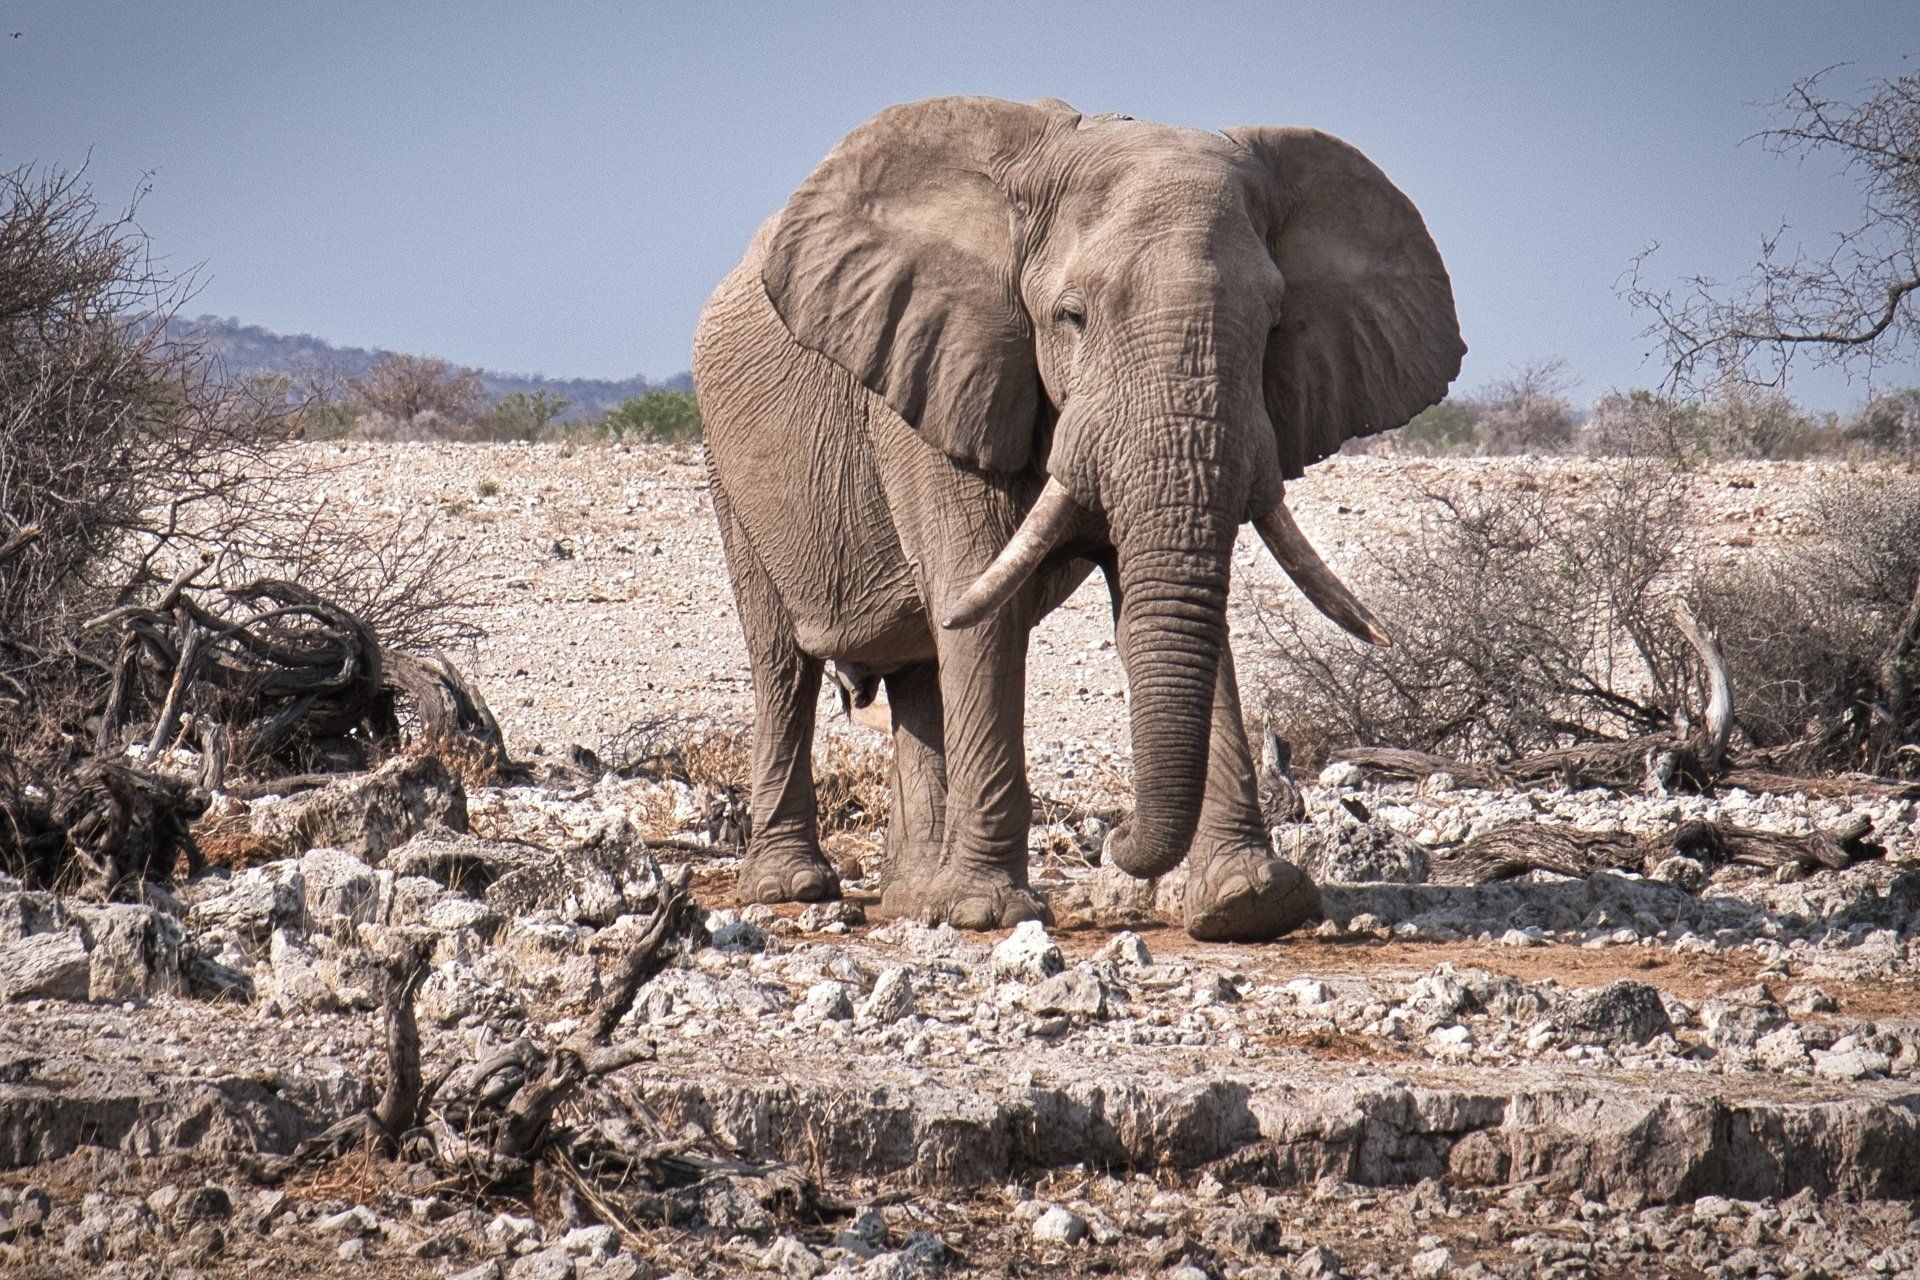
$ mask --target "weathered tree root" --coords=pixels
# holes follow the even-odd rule
[[[1649,873],[1663,860],[1674,855],[1692,858],[1710,868],[1735,863],[1776,869],[1793,868],[1792,875],[1844,868],[1862,860],[1884,856],[1884,849],[1870,841],[1871,823],[1864,815],[1855,815],[1831,828],[1799,836],[1701,820],[1685,821],[1663,832],[1636,836],[1620,830],[1592,831],[1561,824],[1515,823],[1490,830],[1454,850],[1434,856],[1428,882],[1448,886],[1474,886],[1511,879],[1537,869],[1580,878],[1608,870]]]
[[[710,1192],[724,1186],[723,1205],[737,1195],[766,1212],[813,1218],[824,1207],[812,1181],[794,1166],[741,1160],[702,1131],[665,1132],[650,1111],[600,1083],[622,1069],[655,1058],[651,1043],[549,1045],[527,1035],[476,1061],[455,1064],[424,1080],[414,1006],[431,944],[425,938],[389,960],[386,982],[387,1076],[376,1103],[301,1144],[290,1156],[255,1159],[247,1170],[255,1180],[272,1185],[364,1145],[459,1180],[479,1191],[530,1192],[537,1170],[549,1170],[593,1215],[613,1226],[633,1246],[644,1224],[683,1225],[711,1212]],[[694,945],[703,930],[683,873],[663,894],[654,918],[595,1019],[602,1039],[630,1006],[639,989],[670,962],[679,941]]]
[[[690,893],[691,868],[684,865],[667,869],[658,907],[647,929],[622,961],[622,968],[604,994],[594,1016],[591,1039],[602,1044],[632,1006],[641,988],[668,965],[681,946],[690,949],[705,944],[706,932],[702,912]]]
[[[1451,886],[1476,886],[1514,878],[1537,869],[1582,879],[1603,870],[1640,870],[1643,858],[1638,840],[1620,831],[1593,832],[1565,825],[1522,822],[1492,829],[1450,852],[1436,853],[1429,868],[1428,883]]]
[[[207,809],[209,795],[190,781],[153,774],[114,760],[95,757],[85,760],[50,786],[34,789],[0,778],[0,862],[28,881],[96,901],[122,895],[143,880],[167,880],[183,854],[190,869],[198,869],[199,854],[190,826]]]
[[[119,628],[118,658],[103,665],[104,700],[94,713],[93,750],[61,773],[28,778],[17,768],[0,778],[0,865],[34,882],[104,898],[123,894],[144,879],[167,880],[181,854],[198,867],[189,825],[206,810],[215,789],[253,795],[331,781],[341,767],[356,768],[403,743],[398,705],[412,709],[416,740],[453,759],[466,773],[494,777],[514,771],[500,727],[481,696],[441,654],[419,657],[385,651],[365,622],[294,583],[269,580],[227,591],[225,611],[214,612],[193,598],[192,585],[208,566],[205,560],[176,576],[152,604],[125,604],[86,622],[86,629]],[[191,740],[198,748],[201,769],[194,780],[175,777],[160,766],[168,750]],[[228,780],[230,767],[253,772],[254,781]],[[129,743],[141,746],[138,762],[129,758]],[[318,768],[286,779],[289,769]]]
[[[409,702],[418,721],[417,739],[438,746],[454,745],[490,773],[504,773],[514,770],[501,728],[480,692],[439,652],[424,657],[392,652],[385,654],[386,685],[390,695],[397,690]]]
[[[1502,765],[1481,764],[1402,748],[1346,747],[1330,753],[1330,761],[1352,763],[1387,780],[1419,781],[1438,773],[1450,774],[1460,785],[1481,790],[1505,790],[1536,786],[1563,786],[1571,789],[1600,788],[1623,792],[1639,792],[1647,781],[1649,760],[1677,746],[1670,736],[1652,735],[1627,740],[1594,742],[1537,754]],[[1740,789],[1755,793],[1802,794],[1823,798],[1920,798],[1920,782],[1856,775],[1810,777],[1736,766],[1720,769],[1710,784],[1714,790]]]

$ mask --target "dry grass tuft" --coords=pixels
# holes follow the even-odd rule
[[[709,736],[689,741],[679,751],[679,774],[690,786],[747,791],[751,781],[751,746],[749,734],[733,730],[723,730]]]
[[[816,801],[822,834],[874,835],[886,826],[890,810],[890,765],[886,751],[877,745],[831,736],[815,754]]]
[[[662,842],[677,838],[682,830],[679,819],[677,797],[669,788],[648,792],[632,815],[631,821],[649,842]]]
[[[496,746],[463,733],[426,735],[410,746],[408,754],[416,757],[437,756],[453,776],[468,790],[503,785],[517,776],[512,764]]]
[[[379,1156],[370,1143],[351,1148],[334,1161],[304,1171],[285,1182],[284,1189],[294,1199],[316,1201],[347,1201],[359,1204],[377,1203],[393,1184],[393,1167],[391,1162]]]
[[[745,797],[751,790],[751,738],[745,731],[681,719],[663,719],[634,727],[608,748],[605,758],[621,776],[680,782],[696,788]],[[817,744],[814,756],[816,802],[823,840],[841,835],[871,838],[885,827],[890,810],[890,762],[883,745],[828,734]],[[663,839],[677,832],[674,796],[664,792],[652,798],[638,820],[644,830]]]
[[[243,818],[237,821],[225,820],[194,832],[194,840],[206,865],[238,871],[265,864],[287,856],[287,849],[251,830]]]

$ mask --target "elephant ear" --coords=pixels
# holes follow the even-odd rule
[[[993,470],[1020,471],[1030,461],[1041,392],[1032,331],[1018,292],[1019,215],[1008,193],[1009,174],[1055,130],[1077,119],[1062,103],[1026,105],[980,97],[947,97],[887,109],[846,137],[790,198],[769,245],[762,270],[767,295],[795,340],[847,369],[940,450],[963,462]]]
[[[1315,129],[1244,126],[1225,132],[1255,153],[1270,171],[1279,200],[1267,243],[1287,286],[1279,323],[1269,339],[1264,370],[1265,396],[1285,477],[1299,477],[1306,466],[1336,452],[1346,440],[1398,427],[1443,397],[1465,354],[1447,271],[1418,210],[1381,170],[1349,143]]]

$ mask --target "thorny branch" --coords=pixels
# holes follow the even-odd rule
[[[1731,290],[1698,275],[1676,288],[1658,288],[1644,277],[1655,246],[1634,259],[1625,297],[1654,317],[1644,334],[1661,342],[1668,369],[1667,390],[1709,390],[1730,384],[1780,387],[1797,352],[1805,349],[1817,365],[1872,366],[1909,356],[1920,341],[1920,323],[1911,301],[1920,288],[1920,75],[1906,75],[1877,85],[1863,102],[1851,104],[1828,97],[1824,84],[1833,67],[1797,82],[1776,106],[1787,116],[1785,125],[1754,134],[1768,149],[1781,154],[1838,154],[1840,169],[1860,182],[1861,223],[1838,234],[1824,256],[1781,248],[1786,228],[1764,238],[1755,270]]]
[[[1848,368],[1905,358],[1920,347],[1920,318],[1911,301],[1920,287],[1920,73],[1880,83],[1864,101],[1854,105],[1828,97],[1822,84],[1832,68],[1796,82],[1778,105],[1787,122],[1755,136],[1770,149],[1787,154],[1839,153],[1841,172],[1853,175],[1861,188],[1863,214],[1857,226],[1838,234],[1824,257],[1781,248],[1785,229],[1763,239],[1759,260],[1747,278],[1730,289],[1699,275],[1683,281],[1679,289],[1657,287],[1644,274],[1657,244],[1635,258],[1624,294],[1653,317],[1645,335],[1659,340],[1669,370],[1664,384],[1669,391],[1705,390],[1727,385],[1781,386],[1798,351],[1807,351],[1816,364]]]

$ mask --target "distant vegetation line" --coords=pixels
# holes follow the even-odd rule
[[[615,380],[516,375],[459,366],[434,357],[333,344],[307,335],[287,336],[233,319],[205,317],[171,323],[184,341],[214,358],[217,374],[287,420],[306,438],[423,439],[502,441],[585,437],[688,444],[701,438],[702,428],[689,372],[654,381],[642,376]],[[1847,414],[1809,412],[1777,389],[1729,383],[1706,396],[1678,398],[1643,389],[1610,393],[1582,408],[1565,394],[1575,380],[1563,358],[1530,361],[1482,387],[1455,391],[1400,430],[1350,442],[1346,452],[1405,456],[1553,454],[1660,455],[1689,466],[1717,458],[1877,457],[1920,462],[1920,388],[1883,389]]]
[[[342,385],[368,380],[383,357],[401,354],[382,349],[336,345],[308,334],[284,335],[234,318],[206,315],[172,322],[184,338],[202,344],[219,359],[226,375],[236,379],[279,375],[304,385],[318,378]],[[529,397],[543,393],[550,400],[565,400],[567,407],[559,421],[595,419],[650,391],[690,392],[692,385],[691,373],[683,372],[655,380],[639,375],[624,379],[563,378],[476,369],[484,398],[501,401],[517,394]]]

